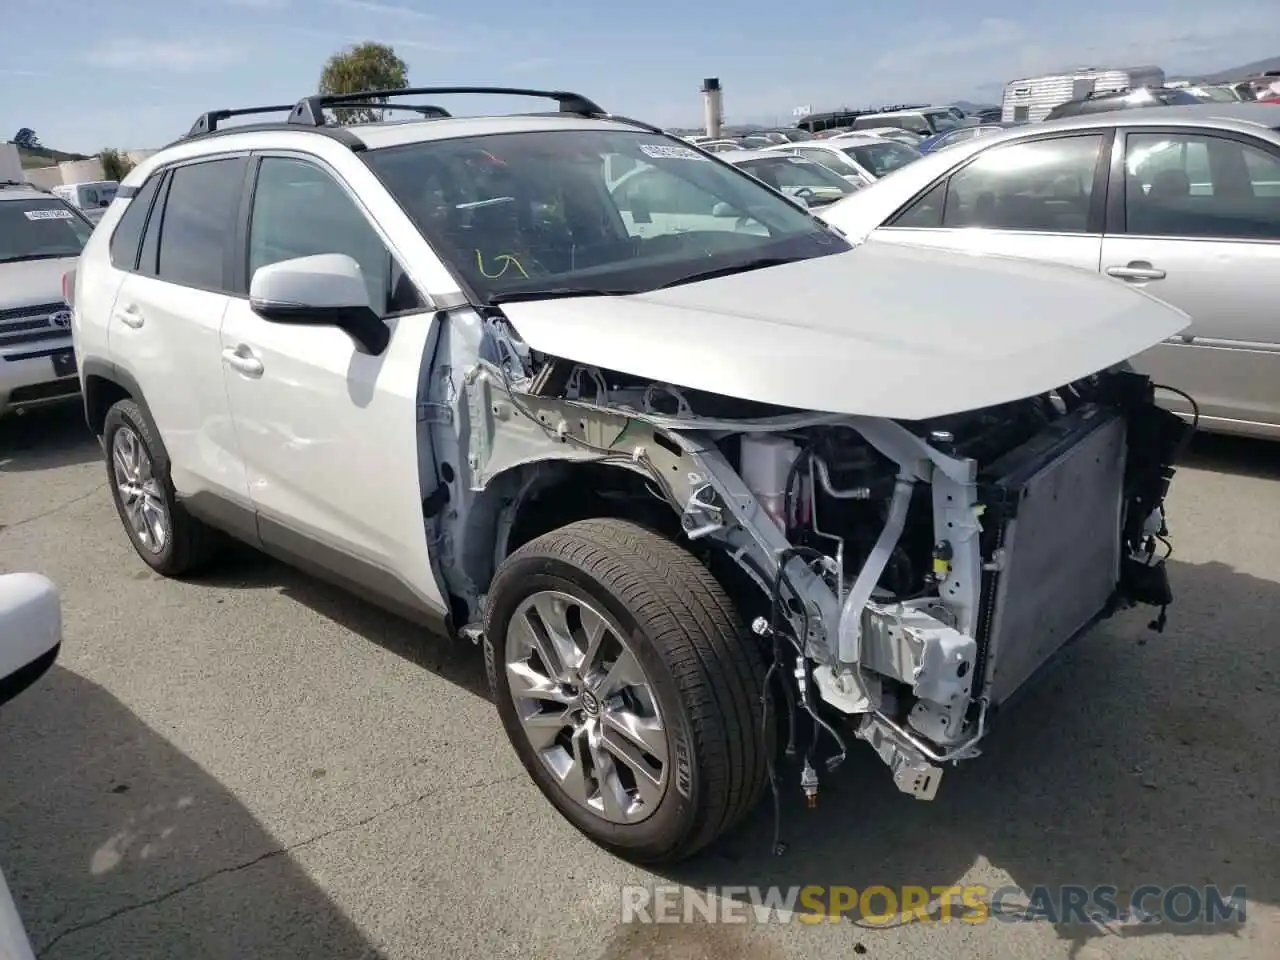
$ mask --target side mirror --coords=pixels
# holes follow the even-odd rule
[[[252,310],[264,319],[276,323],[303,325],[334,326],[346,332],[363,352],[373,355],[381,355],[389,345],[390,331],[371,306],[368,292],[359,263],[346,254],[323,254],[281,261],[261,267],[254,272],[250,285],[250,305]]]
[[[60,600],[56,585],[46,577],[33,573],[0,574],[0,704],[7,702],[37,681],[56,660],[62,640],[62,625]]]
[[[735,208],[726,202],[721,201],[715,204],[712,209],[712,216],[719,218],[736,218],[741,215]]]

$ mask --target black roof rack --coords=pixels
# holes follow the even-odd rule
[[[351,127],[329,124],[324,115],[325,109],[385,109],[415,112],[424,118],[443,119],[452,116],[447,110],[434,104],[400,104],[385,101],[392,97],[442,94],[523,96],[555,100],[560,108],[556,113],[610,120],[657,134],[667,133],[661,127],[628,117],[610,114],[590,99],[573,92],[482,86],[468,87],[433,87],[369,90],[346,94],[309,95],[291,106],[277,105],[208,111],[200,116],[187,133],[174,143],[196,138],[243,132],[294,130],[301,128],[336,139],[354,150],[364,149],[365,145]],[[287,120],[222,127],[221,123],[228,118],[289,111]],[[528,116],[557,115],[532,113]]]
[[[297,102],[290,113],[289,122],[306,126],[320,127],[325,125],[324,109],[328,108],[375,103],[380,107],[393,105],[380,103],[388,98],[413,95],[426,95],[433,96],[441,94],[526,96],[553,100],[558,103],[560,112],[593,116],[607,116],[604,110],[586,97],[569,91],[549,91],[520,88],[475,86],[471,87],[427,87],[375,90],[344,94],[325,94],[309,96]]]
[[[221,121],[234,117],[270,113],[277,113],[289,111],[294,108],[290,105],[272,105],[268,106],[213,110],[200,115],[187,134],[188,137],[203,135],[217,131]]]

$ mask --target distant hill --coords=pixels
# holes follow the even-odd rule
[[[1194,78],[1211,83],[1218,83],[1238,81],[1263,74],[1268,71],[1280,70],[1280,57],[1272,57],[1209,74],[1198,75]]]
[[[958,100],[951,104],[967,114],[974,114],[986,109],[995,109],[1000,105],[996,104],[980,104],[965,100]]]
[[[30,169],[51,166],[61,162],[88,159],[85,155],[60,151],[44,147],[32,148],[19,147],[18,149],[23,169]]]

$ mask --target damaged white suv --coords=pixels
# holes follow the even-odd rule
[[[89,423],[103,441],[111,489],[127,534],[150,567],[172,577],[193,572],[229,534],[426,623],[483,643],[497,709],[517,753],[549,801],[594,842],[638,862],[670,861],[693,853],[743,818],[777,775],[813,793],[855,737],[871,743],[904,793],[931,799],[945,762],[974,756],[997,711],[1096,619],[1137,602],[1167,606],[1162,502],[1187,425],[1154,405],[1152,385],[1123,361],[1188,325],[1186,316],[1146,295],[1077,270],[872,243],[854,246],[803,208],[745,173],[649,125],[609,115],[576,94],[481,90],[557,100],[558,112],[458,119],[432,103],[405,103],[416,119],[336,127],[324,111],[380,104],[384,92],[204,115],[189,134],[136,167],[92,237],[73,278],[74,335]],[[221,128],[227,116],[290,109],[286,121]],[[801,747],[793,769],[774,764],[780,731]],[[433,88],[397,92],[421,98],[473,90]]]

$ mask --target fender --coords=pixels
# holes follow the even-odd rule
[[[113,362],[95,357],[83,359],[81,366],[82,391],[86,422],[92,433],[101,441],[103,424],[107,412],[114,403],[126,396],[138,405],[151,433],[158,441],[162,449],[155,452],[164,458],[166,464],[169,458],[162,435],[150,410],[141,388],[132,375]]]

